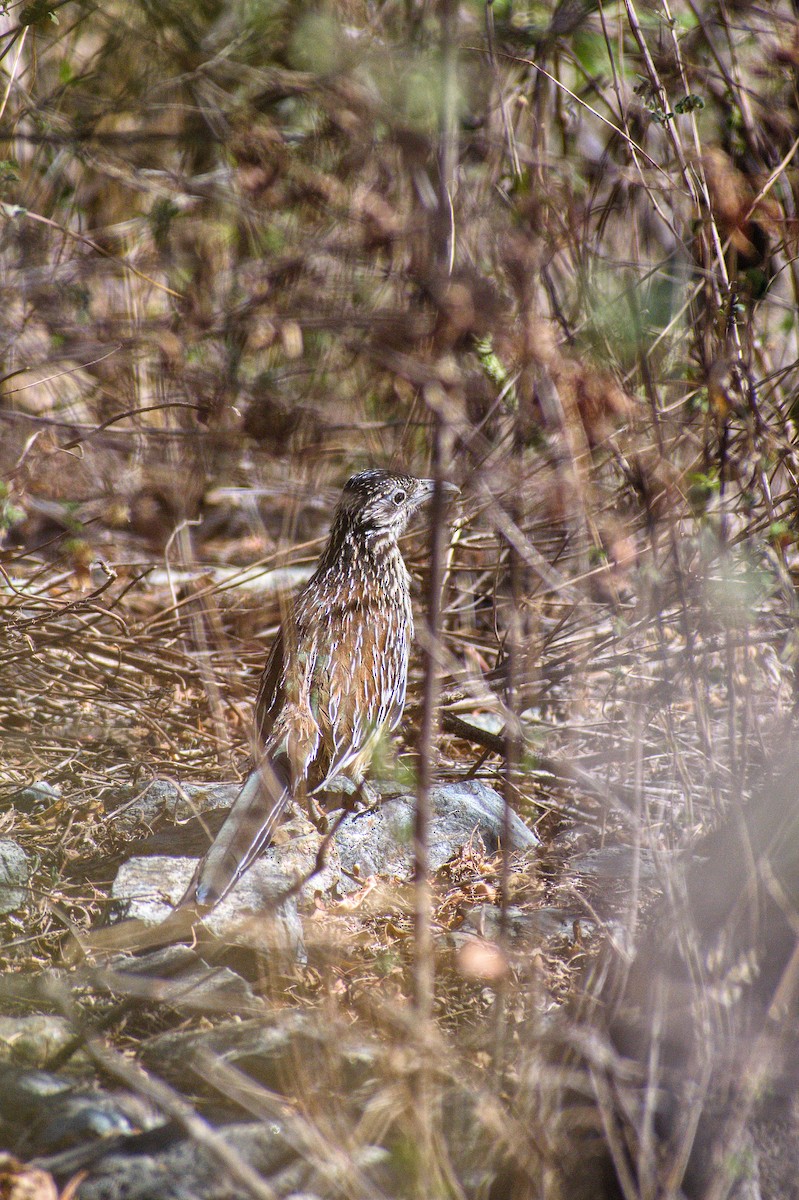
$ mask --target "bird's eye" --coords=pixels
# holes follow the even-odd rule
[[[405,501],[406,497],[406,493],[403,489],[398,489],[393,495],[392,499],[395,505],[399,505]]]

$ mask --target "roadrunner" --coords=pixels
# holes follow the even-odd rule
[[[181,903],[210,909],[228,893],[269,841],[291,797],[321,792],[333,777],[344,774],[360,785],[380,734],[397,726],[403,712],[413,620],[407,571],[397,542],[412,516],[433,495],[434,481],[369,469],[348,479],[338,503],[328,541],[314,574],[284,620],[264,669],[256,700],[256,726],[262,749],[260,761],[245,783],[216,838],[201,862]],[[452,485],[443,484],[445,495],[458,493]]]

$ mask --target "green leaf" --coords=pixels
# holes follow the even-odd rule
[[[674,108],[674,114],[678,115],[682,115],[703,109],[705,105],[704,99],[699,95],[691,93],[687,95],[675,103]]]

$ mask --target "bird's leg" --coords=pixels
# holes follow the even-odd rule
[[[320,833],[325,834],[328,832],[330,825],[329,815],[315,797],[309,794],[306,799],[305,805],[308,817],[311,822]]]
[[[329,827],[329,818],[316,796],[315,790],[305,787],[299,796],[295,791],[295,797],[301,801],[309,820],[320,833],[325,834]]]
[[[321,802],[316,797],[316,793],[309,794],[304,801],[311,820],[322,833],[326,833],[330,828],[331,808],[339,814],[339,818],[344,814],[355,814],[360,815],[374,811],[381,802],[381,795],[360,776],[354,777],[340,777],[329,782],[338,784],[334,787],[325,787],[321,793]]]
[[[364,779],[360,778],[356,782],[356,788],[346,799],[345,808],[350,812],[354,812],[358,815],[364,815],[374,812],[379,808],[382,801],[379,791]]]

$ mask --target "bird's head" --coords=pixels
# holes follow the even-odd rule
[[[402,474],[395,474],[379,469],[370,469],[352,476],[345,485],[336,512],[336,523],[343,521],[367,534],[371,533],[395,540],[402,534],[414,513],[433,496],[435,480],[417,478]],[[448,498],[458,494],[458,488],[444,482],[441,487]]]

